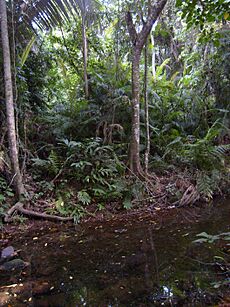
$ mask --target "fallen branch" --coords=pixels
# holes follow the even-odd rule
[[[73,217],[63,217],[54,215],[50,215],[45,213],[42,213],[31,210],[25,209],[23,203],[19,202],[17,202],[14,206],[9,209],[5,215],[4,221],[7,222],[12,222],[12,216],[15,211],[24,215],[41,218],[54,221],[72,221],[73,219]]]

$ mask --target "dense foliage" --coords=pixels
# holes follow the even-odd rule
[[[89,204],[94,205],[93,210],[101,210],[107,205],[121,204],[127,209],[140,204],[140,199],[154,199],[154,194],[158,189],[167,198],[161,199],[162,203],[178,203],[191,185],[196,191],[196,196],[190,203],[198,199],[209,200],[229,184],[229,78],[230,74],[229,41],[229,16],[228,9],[229,1],[207,1],[205,7],[195,1],[177,1],[177,7],[173,1],[169,1],[152,32],[147,42],[147,91],[149,111],[149,123],[145,123],[144,108],[145,90],[141,90],[140,102],[141,110],[141,127],[140,154],[143,162],[146,143],[146,124],[150,129],[150,154],[149,163],[150,173],[157,174],[158,180],[152,178],[145,181],[129,173],[128,158],[131,129],[131,49],[124,16],[122,11],[130,7],[131,1],[104,1],[101,5],[95,0],[96,6],[93,14],[78,8],[78,14],[71,14],[64,24],[53,25],[52,29],[45,33],[36,28],[37,36],[31,43],[30,38],[23,40],[21,27],[10,32],[15,34],[16,53],[14,65],[15,92],[20,155],[20,162],[26,183],[27,193],[26,197],[40,210],[43,199],[50,200],[45,209],[49,212],[73,216],[77,220],[88,211]],[[0,179],[0,204],[3,205],[12,194],[7,146],[4,101],[3,78],[1,74],[0,79],[1,108],[0,113],[0,168],[2,172]],[[82,25],[85,25],[88,53],[85,63],[82,36]],[[143,55],[140,67],[142,89],[146,83]],[[143,17],[137,6],[137,12],[133,11],[137,25]],[[85,95],[85,73],[87,73],[88,95]],[[87,22],[82,22],[87,16]]]

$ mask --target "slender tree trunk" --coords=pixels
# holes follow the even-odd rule
[[[133,48],[132,71],[132,135],[130,153],[130,170],[136,174],[140,173],[141,169],[140,158],[139,148],[140,144],[140,105],[139,101],[140,95],[140,73],[139,68],[140,62],[141,52],[142,51],[137,48]]]
[[[119,67],[120,49],[120,34],[118,30],[119,28],[120,30],[120,18],[121,14],[120,7],[120,0],[118,0],[117,5],[117,19],[118,17],[117,25],[117,29],[115,33],[115,43],[116,41],[115,48],[115,70],[116,68],[115,80],[118,81],[119,79]]]
[[[158,18],[164,7],[167,1],[168,0],[160,0],[154,4],[149,0],[148,15],[146,21],[143,21],[142,29],[137,32],[134,22],[133,23],[132,13],[129,11],[126,12],[126,21],[129,33],[132,43],[133,47],[132,70],[132,133],[130,151],[130,168],[134,173],[140,177],[146,177],[142,169],[140,161],[140,109],[139,100],[140,92],[139,94],[140,86],[140,59],[142,50],[146,42],[152,28],[152,27]]]
[[[144,165],[145,173],[147,176],[148,172],[149,159],[150,149],[150,141],[149,122],[149,115],[148,96],[148,42],[146,42],[145,49],[145,63],[144,82],[144,99],[145,111],[145,115],[146,141],[145,158]]]
[[[9,40],[7,20],[7,15],[6,0],[0,0],[0,7],[1,29],[2,47],[3,53],[4,75],[5,92],[7,121],[8,137],[9,148],[10,154],[13,179],[14,186],[16,191],[19,197],[24,192],[24,188],[21,174],[19,165],[16,134],[15,123],[14,105],[13,98],[13,90],[11,68],[10,49],[9,44]]]
[[[152,51],[152,74],[155,80],[156,76],[156,50],[155,45],[154,32],[156,28],[158,21],[157,19],[156,21],[152,28],[151,35]]]
[[[155,33],[151,32],[151,36],[152,50],[152,74],[155,80],[156,76],[156,65],[155,67],[156,59],[155,47],[154,43],[155,45],[154,38],[154,34]]]
[[[89,97],[89,90],[88,75],[87,71],[88,61],[88,46],[86,33],[85,16],[82,16],[82,35],[83,49],[83,53],[84,71],[84,78],[85,98],[88,99]]]

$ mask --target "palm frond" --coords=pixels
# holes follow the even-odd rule
[[[35,41],[36,37],[34,36],[32,36],[31,40],[29,42],[23,52],[21,57],[21,61],[20,64],[21,68],[22,68],[26,61],[28,57],[30,51]]]
[[[39,0],[31,2],[21,0],[20,2],[21,12],[20,21],[28,26],[35,25],[39,28],[46,29],[56,26],[68,21],[73,17],[80,14],[86,17],[88,22],[94,18],[96,8],[99,9],[100,5],[99,1],[93,0]]]

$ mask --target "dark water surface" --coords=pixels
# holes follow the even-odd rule
[[[226,260],[229,264],[229,247],[226,242],[217,241],[213,244],[204,244],[192,243],[197,239],[196,235],[202,232],[206,232],[212,235],[230,231],[230,200],[220,202],[201,210],[174,209],[165,213],[160,217],[154,218],[137,217],[120,221],[111,221],[104,223],[93,223],[91,226],[61,230],[62,226],[57,224],[48,229],[33,233],[25,233],[23,237],[13,238],[11,243],[14,247],[22,250],[21,255],[23,259],[32,263],[28,269],[13,276],[0,273],[0,293],[2,305],[8,300],[10,306],[159,306],[214,306],[227,292],[227,286],[217,286],[229,278],[226,272]]]

